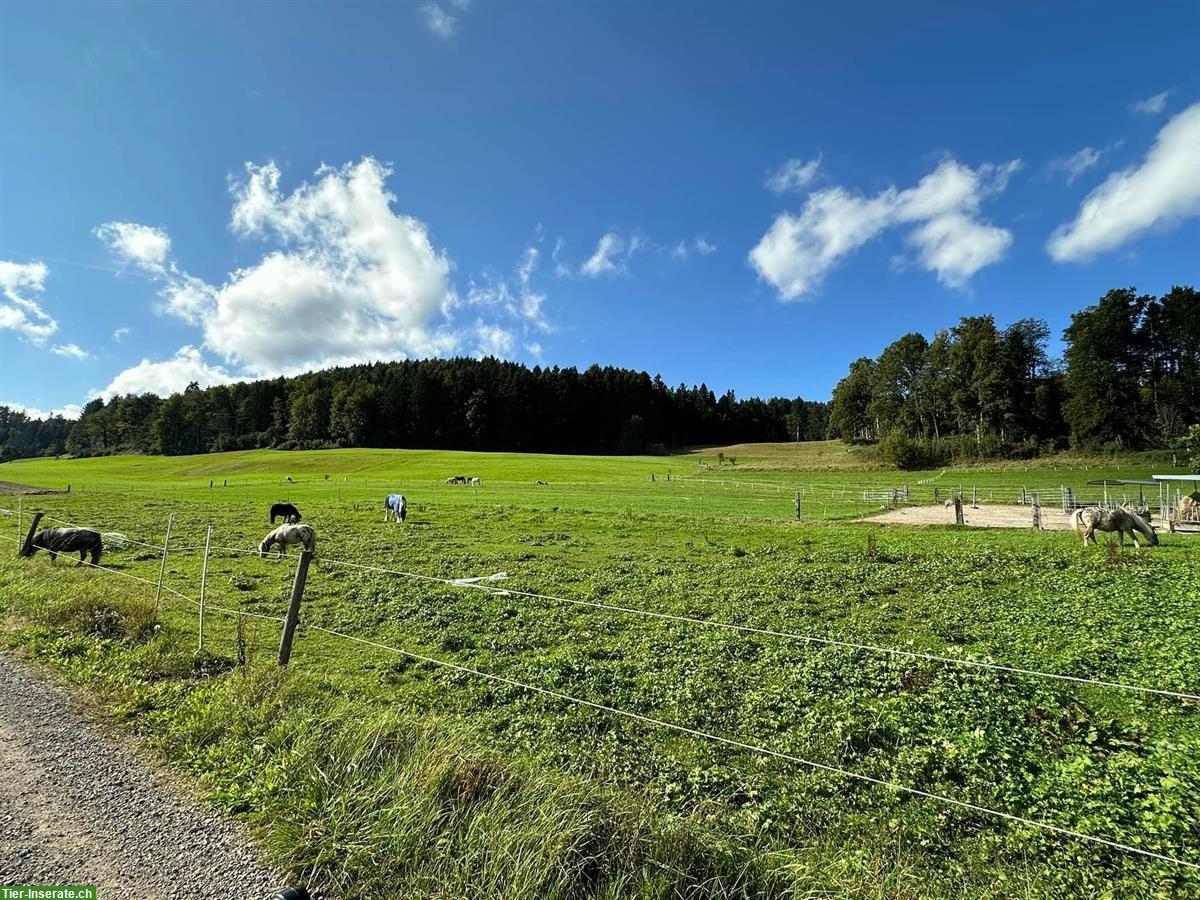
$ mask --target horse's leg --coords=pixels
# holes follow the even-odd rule
[[[87,555],[88,551],[85,549],[80,549],[80,560],[76,567],[81,567],[84,565]]]

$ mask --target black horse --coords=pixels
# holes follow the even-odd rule
[[[90,553],[92,565],[98,563],[102,552],[102,538],[100,532],[85,528],[66,528],[54,527],[41,530],[35,537],[29,555],[32,556],[38,550],[44,550],[48,552],[53,563],[58,554],[79,552],[81,566]]]
[[[300,512],[297,507],[289,503],[276,503],[271,506],[270,511],[270,523],[274,524],[277,516],[282,516],[285,523],[292,523],[299,522],[302,517]]]

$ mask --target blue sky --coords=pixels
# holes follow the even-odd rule
[[[1193,61],[1200,23],[1198,4],[832,4],[437,1],[406,4],[8,4],[0,37],[0,398],[35,410],[67,409],[98,393],[172,389],[362,360],[489,352],[531,364],[628,366],[720,390],[824,399],[855,357],[874,354],[905,331],[933,332],[965,315],[1044,316],[1057,334],[1071,314],[1110,288],[1133,285],[1148,293],[1200,282],[1200,74]]]

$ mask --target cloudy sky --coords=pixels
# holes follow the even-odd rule
[[[620,364],[723,390],[824,399],[850,362],[911,329],[930,333],[963,315],[1044,316],[1055,330],[1111,286],[1162,292],[1175,283],[1200,284],[1200,71],[1194,63],[1200,4],[847,4],[422,0],[409,4],[8,4],[0,46],[0,401],[40,411],[76,409],[90,397],[295,373],[315,367],[405,357],[489,354],[540,365]]]

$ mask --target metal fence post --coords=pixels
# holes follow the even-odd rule
[[[156,588],[155,602],[156,614],[160,611],[161,595],[162,591],[168,552],[168,547],[171,536],[173,521],[173,513],[169,514],[165,537],[162,552],[159,575]]]
[[[205,548],[202,569],[202,576],[200,588],[199,607],[199,623],[198,652],[203,652],[205,603],[206,597],[206,585],[209,556],[213,526],[210,524],[207,529]]]

